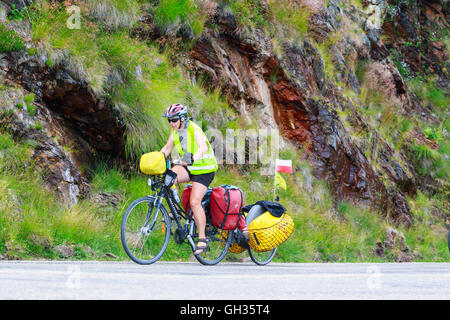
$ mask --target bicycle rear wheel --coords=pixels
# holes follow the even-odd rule
[[[168,246],[170,235],[170,220],[166,209],[161,203],[159,213],[156,215],[155,198],[146,196],[135,200],[127,209],[122,219],[121,232],[121,236],[122,244],[126,253],[130,259],[139,264],[147,265],[156,262],[162,255]]]
[[[265,265],[269,263],[272,260],[276,253],[278,246],[273,249],[268,251],[262,252],[258,252],[254,250],[253,250],[249,247],[248,249],[249,255],[252,261],[258,265]]]
[[[214,265],[218,263],[224,259],[233,240],[232,232],[227,230],[222,230],[216,227],[211,224],[207,223],[205,232],[206,236],[209,241],[209,250],[201,255],[195,255],[195,257],[198,261],[204,265]],[[191,222],[191,228],[193,228],[192,237],[195,244],[199,243],[198,242],[198,234],[194,221]]]

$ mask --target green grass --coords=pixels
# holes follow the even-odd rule
[[[414,222],[411,228],[403,230],[406,238],[406,243],[412,248],[418,251],[425,261],[450,261],[449,250],[447,244],[447,231],[443,222],[446,219],[435,213],[439,210],[449,217],[448,207],[445,210],[447,199],[445,195],[439,196],[428,197],[419,191],[415,198],[407,198],[414,218]]]
[[[448,147],[449,143],[446,126],[448,115],[447,106],[450,102],[443,90],[438,88],[434,79],[424,79],[420,77],[411,78],[407,80],[408,86],[419,98],[424,106],[432,106],[435,116],[442,121],[440,125],[425,122],[422,118],[414,114],[399,114],[395,100],[390,101],[388,97],[370,84],[366,78],[367,68],[365,62],[359,62],[357,70],[361,85],[361,92],[359,96],[363,103],[360,108],[360,113],[372,131],[376,131],[382,139],[399,152],[405,154],[409,158],[417,173],[422,177],[427,176],[437,179],[447,180],[449,169],[448,161],[449,151]],[[413,139],[414,131],[423,131],[427,139],[434,141],[439,147],[431,146],[425,141],[420,142]]]
[[[8,18],[12,20],[22,21],[26,16],[27,14],[27,8],[25,7],[21,9],[17,9],[16,6],[16,4],[12,4],[10,12]]]
[[[139,2],[134,0],[89,0],[87,3],[87,7],[89,11],[88,15],[105,29],[108,30],[127,30],[133,27],[138,19],[140,13]]]
[[[146,44],[130,37],[127,30],[104,30],[101,25],[92,22],[88,16],[82,16],[83,29],[73,30],[64,27],[68,15],[61,6],[51,7],[46,1],[38,3],[31,9],[33,40],[47,44],[53,66],[74,59],[73,67],[81,78],[85,77],[93,88],[119,110],[126,129],[124,138],[126,155],[131,159],[138,159],[142,151],[150,151],[159,149],[164,145],[169,134],[169,127],[161,116],[168,105],[175,103],[182,103],[195,108],[197,112],[207,111],[206,121],[225,124],[230,116],[211,111],[228,110],[228,115],[233,113],[217,91],[207,94],[200,85],[194,85],[181,74],[180,70],[169,63],[167,54],[159,52],[159,48],[152,43]],[[171,21],[179,14],[183,14],[181,19],[188,19],[197,9],[190,1],[180,2],[172,8],[170,1],[160,1],[157,12],[161,23]],[[64,50],[70,54],[68,58],[55,50]],[[193,113],[194,118],[201,113]],[[46,32],[51,29],[52,33]],[[108,4],[113,5],[115,1]]]
[[[265,3],[259,0],[255,1],[246,0],[236,1],[227,0],[226,3],[235,16],[241,32],[251,32],[249,28],[258,28],[264,31],[266,35],[276,38],[281,42],[289,40],[294,40],[305,37],[308,31],[308,21],[310,14],[309,8],[302,6],[295,2],[285,0],[277,1],[269,1]]]
[[[404,79],[411,79],[414,77],[408,65],[404,60],[403,57],[403,53],[398,50],[395,48],[393,49],[392,49],[390,53],[389,58],[395,65],[397,69],[401,75]]]
[[[444,89],[439,88],[436,84],[436,80],[432,78],[413,77],[407,81],[408,86],[419,98],[424,104],[432,104],[435,108],[435,112],[442,115],[445,120],[448,111],[448,107],[450,104],[450,97],[446,93]]]
[[[199,9],[197,1],[191,0],[162,0],[159,1],[154,13],[154,19],[157,25],[166,29],[175,25],[180,25],[191,30],[194,36],[198,36],[202,34],[204,27],[205,17]]]
[[[116,193],[123,193],[125,190],[126,177],[120,169],[113,168],[109,168],[104,164],[100,163],[94,168],[93,173],[93,177],[90,184],[92,189],[97,192]]]
[[[267,24],[267,19],[265,15],[261,1],[257,0],[258,1],[245,0],[237,1],[227,0],[223,2],[226,3],[235,16],[237,21],[240,26],[246,28],[250,27],[255,28],[261,28]]]
[[[79,66],[74,72],[80,77],[85,78],[89,81],[94,90],[98,92],[102,89],[108,70],[108,66],[100,56],[100,51],[95,40],[97,32],[99,32],[98,27],[90,23],[83,16],[81,20],[82,28],[78,29],[72,29],[68,28],[66,23],[70,16],[66,11],[64,6],[60,5],[53,7],[46,1],[41,1],[32,5],[30,12],[30,17],[32,28],[32,37],[34,42],[42,42],[49,48],[50,54],[51,65],[61,62],[67,64],[68,60],[66,56],[55,50],[63,50],[76,60],[72,64]],[[52,29],[52,33],[47,31]]]
[[[55,259],[60,257],[52,247],[64,243],[76,245],[82,244],[90,247],[101,256],[104,252],[111,252],[118,256],[122,255],[117,227],[120,223],[120,216],[113,212],[108,215],[104,215],[103,209],[88,200],[82,201],[70,208],[60,202],[52,192],[42,192],[42,183],[39,172],[35,170],[30,158],[31,149],[27,144],[21,141],[14,141],[8,133],[4,132],[0,134],[0,253],[10,258],[30,259],[40,257],[50,259]],[[74,258],[87,258],[83,254]],[[82,254],[81,248],[77,254]]]
[[[310,11],[307,7],[303,7],[299,6],[297,2],[290,1],[284,0],[278,1],[272,0],[268,2],[269,8],[270,20],[277,23],[277,24],[281,25],[286,38],[293,38],[304,37],[307,35],[309,23],[308,20],[310,15]]]
[[[7,52],[16,51],[21,50],[25,48],[23,39],[13,30],[8,29],[3,23],[0,23],[0,53]]]
[[[8,135],[0,135],[0,150],[8,150],[14,148],[15,144],[14,140]]]
[[[331,53],[331,47],[333,44],[333,42],[327,40],[321,43],[318,43],[315,45],[321,56],[324,64],[324,69],[325,77],[330,80],[334,79],[336,75],[336,68],[333,61],[333,57]]]
[[[17,143],[13,140],[11,136],[7,134],[0,134],[0,156],[1,160],[0,169],[0,173],[6,174],[19,175],[22,173],[28,172],[30,167],[32,166],[31,158],[32,152],[31,147],[25,142],[21,143]]]
[[[444,179],[448,178],[448,170],[449,166],[447,158],[449,154],[448,145],[448,141],[441,146],[438,150],[433,149],[429,146],[425,144],[414,144],[412,147],[413,154],[413,158],[415,162],[418,173],[422,176],[430,175],[433,177],[444,178]]]
[[[120,242],[120,224],[123,213],[131,202],[149,192],[145,175],[135,172],[127,172],[117,167],[109,167],[102,161],[91,170],[92,181],[91,185],[93,193],[107,193],[119,195],[122,202],[116,207],[110,206],[102,207],[89,200],[85,200],[70,208],[55,200],[53,193],[43,193],[39,177],[31,170],[13,170],[7,167],[7,162],[2,161],[0,167],[0,253],[12,258],[31,259],[39,258],[58,259],[62,257],[52,248],[63,243],[77,247],[76,254],[72,259],[93,259],[82,248],[88,246],[93,249],[99,260],[107,251],[127,261]],[[295,229],[289,240],[280,246],[274,261],[283,262],[378,262],[393,261],[394,257],[388,252],[384,258],[373,255],[376,243],[384,241],[385,231],[389,224],[377,213],[346,202],[339,203],[335,212],[331,195],[326,184],[312,177],[312,171],[308,163],[299,159],[299,153],[292,149],[282,151],[281,158],[293,158],[294,174],[283,174],[289,189],[280,191],[280,203],[287,207],[287,212],[294,219]],[[411,252],[418,251],[417,261],[450,261],[442,222],[432,215],[431,207],[436,206],[442,208],[442,200],[430,199],[419,193],[418,197],[409,200],[415,222],[412,227],[392,226],[404,234]],[[224,183],[238,185],[244,192],[244,204],[250,204],[262,199],[271,200],[273,196],[273,176],[261,176],[256,169],[244,174],[232,166],[221,166],[211,186],[216,186]],[[22,142],[17,142],[4,132],[0,137],[0,156],[5,160],[5,154],[10,153],[10,157],[22,155],[19,161],[22,167],[30,167],[29,158],[23,155],[28,146]],[[186,261],[192,253],[189,245],[178,246],[172,240],[162,260]],[[248,253],[232,254],[227,255],[228,261],[236,261],[246,257]]]

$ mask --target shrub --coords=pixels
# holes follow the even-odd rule
[[[434,140],[438,143],[442,140],[442,135],[440,132],[440,130],[435,130],[429,127],[426,127],[423,132],[427,138],[427,139]]]
[[[9,17],[11,20],[15,20],[22,21],[25,17],[27,13],[27,8],[25,7],[21,9],[16,9],[16,5],[12,3],[12,7],[10,11]]]

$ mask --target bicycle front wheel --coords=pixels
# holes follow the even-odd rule
[[[233,240],[232,232],[227,230],[222,230],[210,224],[207,224],[205,230],[206,237],[209,241],[209,250],[201,255],[195,255],[195,257],[201,264],[206,265],[213,265],[217,264],[224,259]],[[196,230],[195,222],[193,220],[191,223],[191,231],[193,228],[192,236],[193,234],[193,240],[197,245],[198,241],[198,234]]]
[[[147,196],[135,200],[127,209],[122,219],[121,232],[121,237],[123,248],[130,259],[139,264],[147,265],[156,262],[162,255],[168,246],[170,235],[170,220],[166,209],[161,203],[159,212],[156,213],[155,198]]]
[[[258,265],[265,265],[269,263],[272,260],[276,253],[278,246],[273,249],[268,251],[262,252],[258,252],[253,250],[249,247],[248,249],[249,255],[252,261]]]

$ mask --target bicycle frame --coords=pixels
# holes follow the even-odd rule
[[[139,264],[151,264],[159,260],[166,250],[171,236],[174,237],[175,243],[182,244],[187,239],[194,252],[197,249],[195,241],[199,235],[196,232],[196,225],[191,211],[185,212],[180,203],[175,200],[171,188],[176,178],[176,174],[170,169],[170,161],[167,161],[167,166],[166,170],[163,174],[149,177],[149,185],[152,191],[149,195],[139,198],[129,205],[122,219],[121,235],[122,244],[128,256],[135,262]],[[209,213],[209,195],[212,189],[208,188],[202,202],[202,206],[205,211],[207,221],[206,236],[213,245],[210,256],[204,253],[195,256],[199,262],[205,265],[214,265],[220,262],[225,256],[234,241],[245,248],[246,246],[240,244],[242,237],[242,231],[238,230],[238,226],[233,230],[223,230],[213,225],[208,221]],[[157,225],[162,225],[163,242],[160,251],[152,257],[152,253],[145,257],[135,255],[136,249],[141,250],[140,255],[143,254],[144,246],[142,245],[151,235]],[[136,229],[128,231],[127,226],[128,217],[134,212],[139,212],[139,210],[133,211],[135,207],[142,203],[147,203],[146,216],[143,226],[140,222]],[[276,251],[277,247],[268,252],[268,256],[260,257],[248,247],[250,257],[257,265],[265,265],[271,261]],[[163,199],[165,199],[169,208],[163,204]],[[156,231],[156,237],[162,238],[160,234]],[[135,242],[136,236],[141,246]],[[145,214],[145,210],[143,207],[140,212]],[[172,226],[175,226],[175,233],[172,232]],[[131,245],[127,245],[129,240]],[[208,247],[208,253],[211,247]]]
[[[139,264],[151,264],[159,260],[167,248],[171,236],[180,246],[186,239],[194,252],[198,249],[196,243],[199,236],[192,213],[184,210],[180,203],[176,201],[171,188],[177,176],[170,168],[170,161],[167,161],[166,171],[162,174],[149,177],[148,184],[151,189],[149,194],[134,201],[129,205],[122,219],[121,232],[121,238],[122,244],[128,256],[135,262]],[[207,223],[205,233],[210,243],[204,253],[195,255],[199,262],[205,265],[213,265],[219,263],[225,256],[234,238],[232,232],[226,231],[224,235],[219,229],[208,222],[209,212],[209,193],[213,190],[209,187],[202,201],[202,205],[206,213]],[[145,250],[143,245],[148,239],[160,239],[155,242],[155,251],[149,245]],[[140,223],[133,217],[128,225],[130,215],[143,218]],[[139,205],[145,202],[147,207],[140,206],[141,209],[133,210]],[[167,204],[162,203],[164,198]]]
[[[163,175],[161,179],[161,185],[159,190],[154,190],[156,191],[154,195],[155,201],[153,205],[156,203],[156,211],[154,215],[153,221],[156,221],[158,217],[160,211],[160,207],[164,198],[169,206],[169,209],[172,214],[172,221],[175,221],[177,230],[183,230],[182,236],[186,238],[193,249],[197,246],[196,245],[193,239],[194,233],[194,225],[195,223],[193,217],[185,212],[183,208],[178,204],[174,198],[170,188],[172,184],[167,185],[165,182],[167,173],[172,171],[168,169]],[[152,211],[150,209],[146,220],[149,220]],[[181,219],[182,217],[185,221],[183,226]],[[144,228],[148,225],[149,221],[146,221]]]

